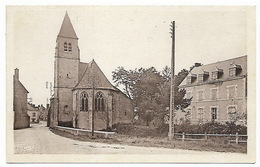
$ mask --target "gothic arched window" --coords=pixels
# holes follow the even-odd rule
[[[72,50],[72,44],[71,43],[67,44],[70,45],[68,47],[68,51],[71,52]]]
[[[99,92],[98,92],[95,97],[95,110],[98,111],[104,111],[105,109],[105,104],[104,106],[105,101],[103,93]]]
[[[88,111],[88,97],[86,92],[82,92],[80,96],[80,111]]]
[[[68,51],[67,43],[65,41],[64,46],[64,51]]]

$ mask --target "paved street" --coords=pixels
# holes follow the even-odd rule
[[[160,154],[188,154],[186,153],[193,154],[208,154],[209,152],[194,151],[188,150],[172,149],[149,147],[140,147],[132,146],[118,145],[102,143],[90,142],[86,142],[78,141],[63,137],[57,135],[51,132],[46,126],[46,122],[42,122],[39,124],[32,124],[30,128],[18,130],[15,130],[14,137],[15,135],[15,153],[22,154],[65,154],[91,154],[102,153],[109,154],[107,153],[119,154],[126,153],[131,154],[131,153],[135,154],[138,153],[145,154],[149,153]],[[225,153],[213,153],[216,154],[227,154]]]

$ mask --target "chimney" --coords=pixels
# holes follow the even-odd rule
[[[195,63],[195,65],[194,63],[195,67],[198,67],[203,65],[200,63]]]
[[[19,69],[17,67],[15,70],[15,78],[19,80]]]

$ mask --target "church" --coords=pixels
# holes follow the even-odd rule
[[[94,130],[102,130],[110,128],[115,124],[120,123],[131,123],[133,119],[133,105],[132,100],[122,93],[119,89],[112,85],[94,60],[88,63],[80,62],[80,50],[78,44],[78,38],[75,32],[67,12],[66,13],[61,28],[56,40],[54,70],[54,94],[50,101],[50,106],[48,118],[48,126],[53,127],[58,126],[71,127],[83,129],[92,129],[94,124]]]

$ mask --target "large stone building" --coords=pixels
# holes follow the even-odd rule
[[[94,60],[89,63],[80,62],[80,52],[78,44],[78,39],[67,13],[66,13],[59,33],[56,40],[54,74],[54,95],[51,100],[50,113],[49,117],[50,119],[49,126],[63,126],[90,129],[92,128],[92,110],[94,110],[94,129],[97,130],[105,129],[117,123],[128,123],[132,121],[133,117],[133,108],[132,101],[127,97],[118,89],[112,85],[103,73]]]
[[[15,73],[13,77],[13,102],[14,120],[14,129],[18,129],[30,127],[30,118],[27,114],[27,94],[29,93],[27,90],[19,80],[19,69],[15,68]]]
[[[191,123],[196,123],[217,122],[224,123],[228,121],[235,121],[239,124],[245,124],[247,111],[247,56],[243,56],[241,57],[235,58],[210,64],[200,66],[193,69],[183,81],[178,88],[186,88],[186,98],[192,97],[192,101],[190,106],[185,111],[189,113],[188,117],[190,118]]]

